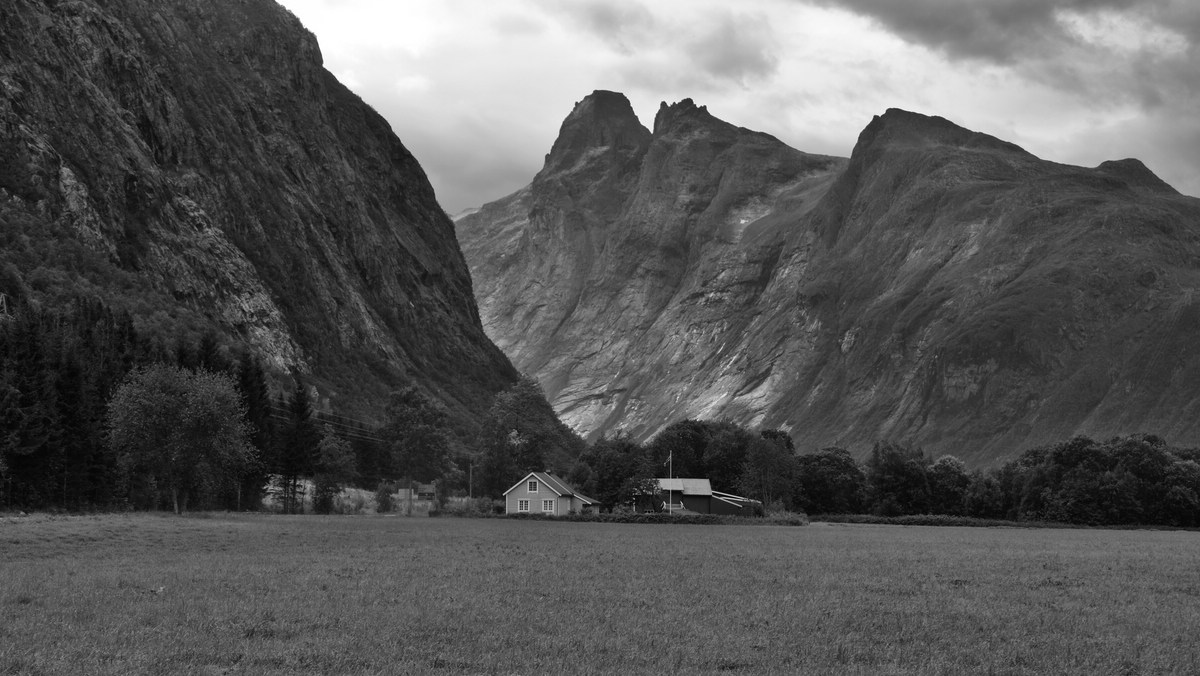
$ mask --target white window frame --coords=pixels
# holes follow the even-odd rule
[[[542,501],[542,511],[545,513],[553,513],[555,510],[555,501],[551,499],[547,499]]]
[[[517,512],[530,512],[530,500],[526,499],[519,499]]]
[[[538,480],[530,480],[527,484],[527,493],[538,493]]]

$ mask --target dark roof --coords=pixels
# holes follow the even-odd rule
[[[681,492],[684,495],[710,496],[713,492],[709,479],[691,478],[656,478],[661,491]]]
[[[688,478],[657,478],[657,482],[661,491],[676,492],[690,496],[709,496],[715,499],[740,507],[746,504],[760,503],[760,501],[714,490],[711,487],[710,479]]]

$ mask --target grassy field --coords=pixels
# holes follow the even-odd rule
[[[802,673],[873,674],[1099,674],[1200,673],[1200,534],[1193,532],[985,529],[816,524],[806,527],[665,526],[368,516],[346,517],[109,515],[93,517],[0,517],[0,674],[275,674],[308,673],[366,674]]]

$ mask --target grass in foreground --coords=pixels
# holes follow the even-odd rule
[[[1084,673],[1200,673],[1200,651],[1192,632],[1200,623],[1200,536],[1191,532],[989,529],[816,524],[807,528],[633,525],[535,521],[374,517],[212,516],[208,518],[129,516],[0,519],[0,674],[564,673]]]

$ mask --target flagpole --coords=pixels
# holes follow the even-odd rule
[[[673,481],[673,450],[669,455],[669,478]],[[669,494],[668,499],[669,516],[673,516],[673,499]]]

